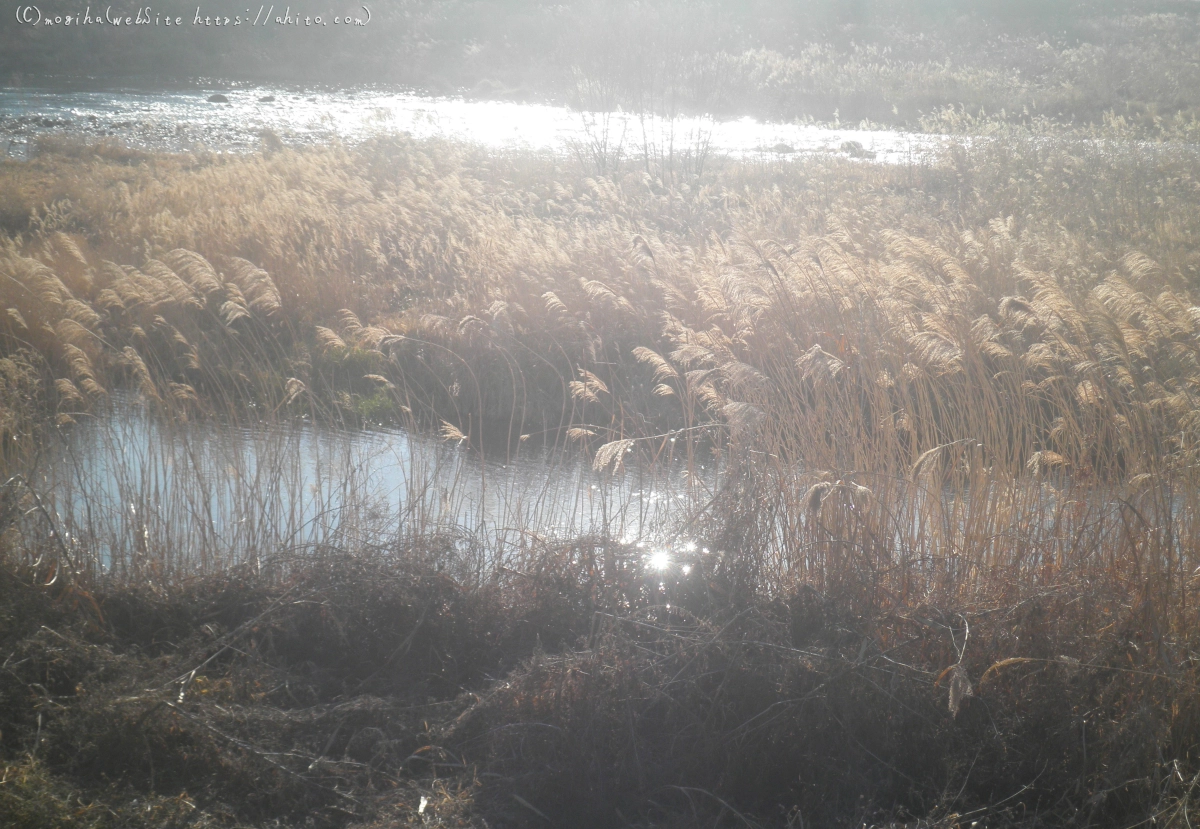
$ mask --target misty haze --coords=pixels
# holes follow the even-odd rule
[[[1200,4],[1191,0],[522,0],[155,4],[20,1],[0,11],[0,826],[22,829],[513,827],[1191,828],[1200,790]]]

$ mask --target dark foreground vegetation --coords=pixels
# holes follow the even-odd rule
[[[941,826],[1188,826],[1198,801],[1200,721],[1194,611],[1172,621],[1160,581],[1123,585],[1069,577],[1033,590],[999,583],[986,594],[905,597],[872,584],[870,573],[850,566],[827,591],[800,584],[774,595],[739,599],[720,563],[700,557],[688,577],[644,572],[634,551],[590,541],[530,551],[522,563],[479,585],[456,580],[441,570],[451,553],[431,546],[349,554],[328,551],[254,572],[240,570],[176,583],[101,581],[84,590],[46,567],[5,567],[0,580],[0,820],[8,827],[461,826],[791,826],[866,824]]]

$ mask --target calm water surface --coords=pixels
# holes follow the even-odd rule
[[[710,497],[711,467],[702,471],[708,483],[689,478],[681,462],[661,464],[650,470],[631,463],[619,474],[596,473],[578,450],[532,451],[514,458],[492,459],[470,448],[399,429],[342,430],[300,421],[237,428],[214,420],[195,423],[164,422],[130,397],[117,397],[111,410],[63,430],[35,485],[46,497],[64,534],[83,554],[96,556],[105,564],[132,560],[148,550],[168,550],[187,562],[242,561],[265,552],[324,544],[353,546],[390,543],[393,539],[438,532],[494,553],[538,539],[602,536],[647,544],[647,555],[661,554],[661,546],[669,537],[686,544],[677,523],[693,504]]]

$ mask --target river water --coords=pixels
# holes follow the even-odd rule
[[[379,134],[406,133],[418,138],[437,137],[467,141],[498,150],[641,152],[699,153],[737,158],[777,158],[829,152],[890,163],[914,162],[944,145],[942,137],[883,130],[834,129],[809,125],[761,122],[748,118],[721,122],[707,117],[665,118],[624,113],[589,113],[552,105],[425,96],[406,92],[368,88],[320,90],[259,86],[222,91],[226,102],[209,101],[215,90],[143,91],[130,89],[55,91],[33,88],[0,88],[0,146],[9,157],[25,157],[39,135],[62,135],[117,139],[131,146],[154,150],[250,151],[259,147],[265,130],[289,145],[325,142],[335,139],[353,143]]]

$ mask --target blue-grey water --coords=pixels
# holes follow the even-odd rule
[[[131,397],[118,395],[110,409],[61,431],[33,481],[52,511],[60,532],[77,554],[107,568],[168,550],[172,559],[191,568],[327,544],[340,546],[387,545],[399,539],[439,534],[493,554],[536,542],[596,535],[647,546],[647,555],[661,554],[661,543],[687,541],[678,524],[690,505],[711,496],[712,465],[701,471],[707,482],[690,479],[681,461],[642,466],[632,462],[617,474],[595,472],[579,448],[528,451],[511,458],[490,458],[469,447],[400,429],[337,429],[304,421],[236,426],[216,420],[188,423],[163,421]]]
[[[542,544],[591,536],[637,546],[651,568],[687,567],[703,540],[702,519],[722,484],[717,465],[695,446],[690,465],[671,455],[672,442],[653,442],[654,463],[631,453],[619,473],[597,472],[576,444],[551,450],[519,448],[515,457],[491,457],[469,447],[399,428],[341,429],[300,420],[234,426],[219,419],[172,423],[154,415],[133,396],[117,394],[110,409],[59,431],[31,479],[75,562],[104,570],[166,566],[181,574],[234,564],[254,564],[324,546],[340,549],[386,548],[409,540],[437,538],[461,552],[458,565],[480,573]],[[880,532],[892,535],[892,553],[921,571],[975,561],[988,551],[960,549],[981,519],[992,527],[983,543],[1003,559],[1010,556],[1014,533],[1024,539],[1026,568],[1090,554],[1079,534],[1122,532],[1141,526],[1141,514],[1172,525],[1168,546],[1176,559],[1194,568],[1195,553],[1182,549],[1197,512],[1190,490],[1172,490],[1169,483],[1128,492],[1074,484],[1067,475],[1058,480],[990,481],[985,491],[954,490],[951,486],[865,475],[858,482],[839,483],[832,501],[864,510],[881,497]],[[820,509],[777,513],[770,546],[784,566],[803,568],[814,551],[812,528],[821,524]],[[47,531],[41,514],[30,510],[28,522]],[[798,469],[787,487],[814,477]]]

